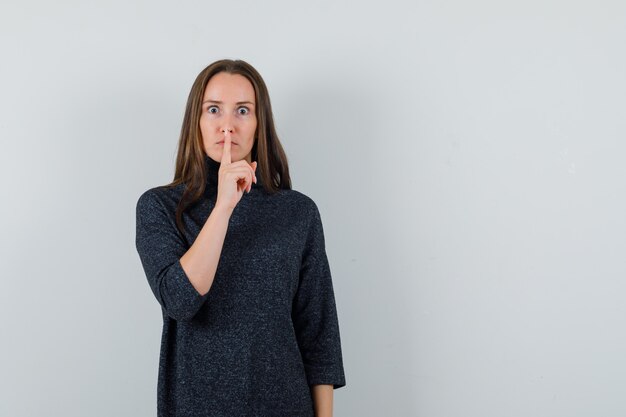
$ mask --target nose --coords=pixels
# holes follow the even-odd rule
[[[221,118],[220,122],[219,123],[221,126],[220,131],[221,133],[225,133],[229,131],[232,133],[234,129],[234,123],[235,125],[232,114],[225,113]]]

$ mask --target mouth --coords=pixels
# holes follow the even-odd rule
[[[220,141],[216,143],[219,145],[224,145],[224,141]],[[235,142],[231,141],[231,145],[239,145]]]

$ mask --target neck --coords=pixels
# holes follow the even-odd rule
[[[214,160],[205,153],[204,156],[204,161],[206,176],[206,181],[209,186],[217,187],[218,181],[218,174],[221,163]]]

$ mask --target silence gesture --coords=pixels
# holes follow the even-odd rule
[[[218,192],[216,205],[223,205],[232,210],[242,198],[244,192],[250,192],[252,186],[252,182],[257,183],[255,172],[258,163],[255,161],[250,164],[244,159],[234,162],[231,161],[231,132],[226,130],[221,161],[218,176]]]

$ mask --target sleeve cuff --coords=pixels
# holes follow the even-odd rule
[[[196,314],[207,297],[208,293],[204,295],[200,294],[191,283],[180,262],[179,258],[171,267],[169,272],[170,276],[166,282],[168,287],[164,293],[172,296],[169,301],[169,305],[166,311],[170,316],[177,320],[184,319],[190,319]]]
[[[340,388],[346,385],[344,373],[342,369],[338,368],[334,369],[324,368],[317,368],[305,365],[307,379],[309,386],[321,384],[325,384],[332,385],[334,389]]]

